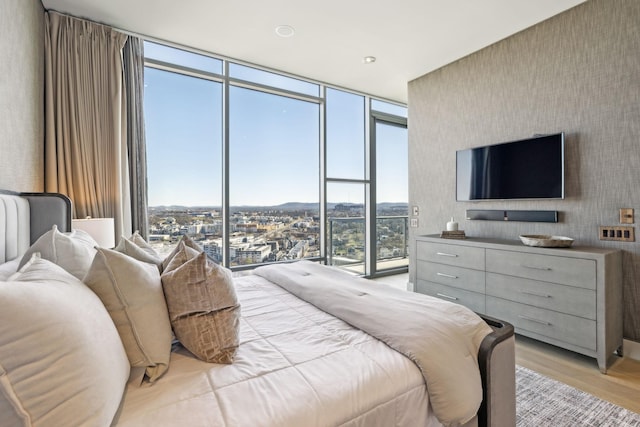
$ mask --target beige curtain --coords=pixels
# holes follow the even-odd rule
[[[126,112],[123,79],[122,48],[128,36],[105,26],[48,11],[45,18],[46,30],[45,47],[45,191],[67,194],[73,202],[74,218],[95,217],[111,217],[115,218],[116,236],[131,233],[131,220],[127,157],[125,116]]]

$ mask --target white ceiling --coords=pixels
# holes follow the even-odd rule
[[[581,0],[395,0],[207,0],[41,0],[45,8],[104,23],[114,27],[300,76],[396,101],[407,102],[407,82],[507,37],[585,1]],[[295,28],[295,36],[288,38],[276,36],[275,27],[284,24]],[[363,64],[363,56],[374,55],[378,60],[371,64]]]

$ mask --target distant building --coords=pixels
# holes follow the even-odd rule
[[[271,252],[271,245],[264,245],[262,246],[253,246],[246,249],[237,249],[235,252],[235,260],[237,264],[255,264],[264,262],[269,256]]]
[[[294,247],[290,250],[288,255],[290,259],[299,259],[304,257],[306,248],[308,243],[306,242],[308,241],[298,241]]]
[[[222,248],[218,243],[214,242],[207,242],[202,245],[203,247],[203,251],[211,258],[218,262],[222,262],[223,257]]]
[[[235,230],[243,232],[248,233],[257,233],[258,231],[258,224],[256,223],[238,223],[240,224],[236,224]]]
[[[277,241],[267,241],[267,243],[271,248],[272,252],[278,252],[279,250],[279,245]]]

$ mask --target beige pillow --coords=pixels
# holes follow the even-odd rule
[[[162,259],[153,255],[136,244],[133,240],[122,237],[117,246],[113,249],[132,257],[140,261],[153,264],[157,266],[160,270],[162,267]]]
[[[204,361],[215,363],[232,363],[239,344],[239,331],[240,311],[230,270],[220,266],[208,259],[205,253],[196,251],[180,242],[176,254],[162,275],[162,281],[174,333],[183,346]]]
[[[179,243],[169,255],[163,260],[162,265],[162,271],[166,270],[173,257],[177,254],[180,249],[179,246],[181,242],[186,246],[191,248],[199,252],[203,252],[202,248],[190,238],[185,234],[181,239]]]
[[[157,251],[140,235],[139,231],[135,231],[129,239],[139,247],[150,255],[157,259],[161,262],[161,258]]]
[[[130,368],[124,348],[113,323],[99,298],[79,280],[54,264],[35,255],[8,282],[0,282],[0,425],[5,426],[106,426],[110,425],[119,407],[129,374]]]
[[[190,246],[188,246],[184,240],[181,240],[174,251],[174,253],[164,271],[174,270],[182,265],[186,262],[198,256],[198,255],[204,251],[195,249]]]
[[[158,269],[155,265],[139,261],[122,253],[109,249],[99,248],[84,281],[100,298],[111,316],[121,338],[132,367],[145,367],[149,381],[154,382],[168,369],[171,347],[172,333]]]
[[[26,264],[34,253],[40,253],[41,258],[48,260],[58,265],[77,278],[82,280],[92,262],[97,244],[93,238],[87,233],[82,230],[74,230],[68,233],[61,233],[55,224],[52,229],[41,236],[27,251],[24,255],[20,263],[20,269]]]

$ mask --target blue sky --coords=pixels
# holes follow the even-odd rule
[[[145,75],[145,110],[148,168],[149,205],[220,205],[222,192],[222,84],[159,70],[147,68]],[[230,205],[275,205],[287,202],[317,202],[319,190],[319,104],[273,95],[238,87],[231,87],[229,111],[230,125]],[[364,174],[364,138],[363,97],[329,89],[327,95],[327,168],[329,177],[362,179]],[[391,126],[378,126],[378,202],[407,202],[407,153],[406,130]],[[361,186],[335,184],[330,187],[329,201],[354,201],[359,198]]]

